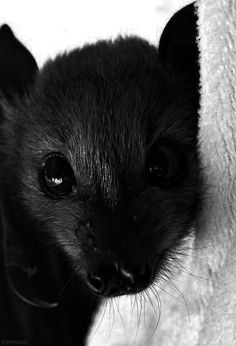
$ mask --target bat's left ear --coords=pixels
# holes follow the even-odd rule
[[[159,47],[159,58],[164,67],[171,72],[176,74],[189,76],[191,79],[198,76],[199,70],[198,59],[197,28],[197,17],[196,10],[193,3],[186,6],[173,15],[167,24],[161,36]]]
[[[33,82],[35,78],[38,68],[37,64],[33,56],[29,51],[14,35],[12,31],[8,25],[5,24],[0,27],[0,93],[7,97],[11,97],[16,94],[20,96],[26,93],[28,89]]]

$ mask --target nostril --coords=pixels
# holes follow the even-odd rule
[[[140,291],[148,287],[151,282],[152,278],[152,272],[151,268],[147,265],[138,267],[134,268],[136,269],[129,270],[121,267],[120,269],[121,279],[121,287],[123,288],[123,292],[127,292],[128,293],[132,292],[135,293]]]
[[[152,270],[150,266],[149,265],[145,265],[147,266],[143,267],[142,271],[140,271],[139,277],[139,281],[143,288],[148,287],[152,280]]]
[[[115,265],[112,263],[108,265],[107,263],[99,263],[101,264],[87,274],[87,276],[86,280],[87,284],[94,293],[101,296],[110,296],[117,295],[119,292],[119,274]]]
[[[98,276],[96,276],[90,273],[87,277],[87,281],[86,279],[88,285],[94,292],[98,294],[102,294],[104,290],[104,283],[102,279]]]
[[[135,276],[133,272],[132,274],[132,272],[121,267],[120,270],[120,272],[124,279],[126,279],[131,285],[134,284],[135,280]]]

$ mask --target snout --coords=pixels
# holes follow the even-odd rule
[[[127,266],[115,261],[110,261],[110,263],[101,263],[95,268],[89,271],[86,278],[86,283],[94,293],[100,296],[107,297],[112,297],[120,295],[129,294],[134,294],[139,292],[143,290],[149,286],[152,280],[152,270],[150,266],[146,264],[141,264],[133,266]]]

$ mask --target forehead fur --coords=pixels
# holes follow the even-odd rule
[[[113,42],[104,41],[75,50],[70,53],[59,56],[53,61],[48,62],[43,69],[37,82],[36,89],[38,96],[42,99],[39,103],[57,111],[57,117],[69,112],[70,116],[78,120],[73,119],[73,124],[79,123],[84,132],[92,131],[93,137],[95,131],[98,136],[102,130],[104,136],[104,128],[109,128],[109,132],[114,139],[117,132],[122,129],[122,133],[126,132],[126,127],[130,130],[131,122],[134,128],[147,119],[151,109],[156,108],[164,91],[164,79],[161,75],[158,66],[158,58],[157,49],[141,39],[136,38],[124,39],[120,38]],[[69,117],[64,116],[64,123]]]

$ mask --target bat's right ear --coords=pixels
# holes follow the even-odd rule
[[[173,15],[165,27],[160,39],[159,50],[159,59],[166,70],[179,76],[187,76],[192,79],[190,80],[197,79],[199,69],[199,65],[198,61],[199,53],[197,39],[198,34],[197,29],[197,20],[198,20],[194,3],[193,3],[186,6]]]
[[[38,69],[37,63],[32,55],[29,51],[14,35],[11,29],[8,25],[5,24],[0,27],[0,93],[9,98],[13,97],[15,95],[21,96],[25,94],[30,86],[33,82],[37,73]]]

